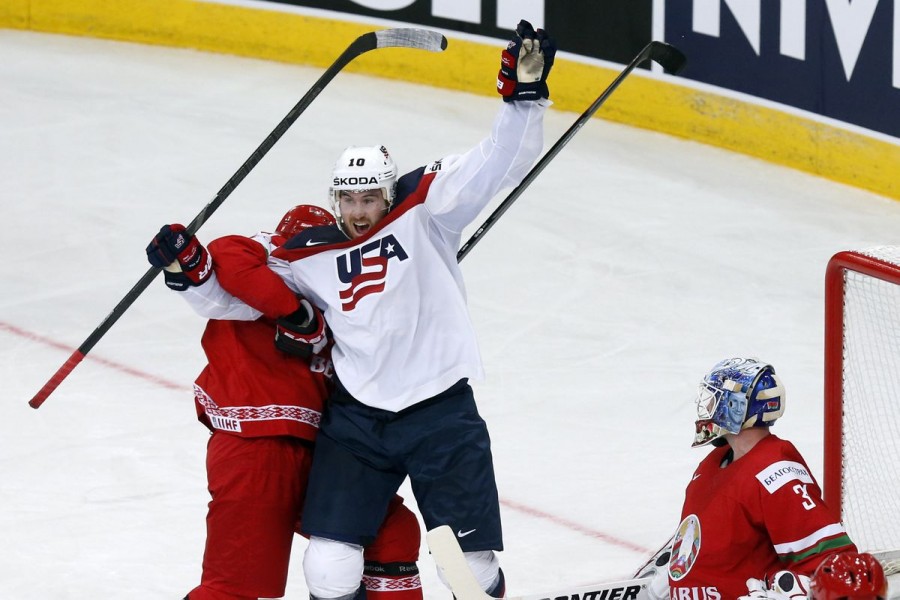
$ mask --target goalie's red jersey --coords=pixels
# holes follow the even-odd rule
[[[197,378],[194,387],[198,418],[210,428],[246,437],[287,435],[314,441],[328,389],[331,362],[327,356],[313,356],[309,362],[283,353],[274,346],[274,318],[298,309],[298,299],[266,265],[268,253],[284,241],[280,236],[261,234],[253,237],[229,236],[214,240],[209,246],[219,284],[226,290],[264,314],[255,321],[211,319],[201,339],[209,363]]]
[[[738,460],[722,466],[730,454],[729,446],[714,449],[700,464],[687,488],[681,523],[674,537],[669,567],[670,596],[671,600],[731,600],[747,594],[746,579],[751,578],[761,579],[785,568],[808,576],[826,556],[836,551],[856,550],[845,530],[822,501],[820,489],[804,460],[792,443],[769,434]]]

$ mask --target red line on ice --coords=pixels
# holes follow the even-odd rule
[[[501,499],[501,504],[510,509],[535,517],[550,521],[558,525],[577,532],[603,541],[611,545],[620,547],[641,554],[649,554],[653,551],[643,547],[600,531],[594,530],[576,522],[564,518],[554,514],[545,512],[516,502],[505,499]]]
[[[510,509],[538,518],[549,521],[557,525],[622,548],[641,554],[649,554],[651,550],[600,531],[594,530],[576,522],[506,499],[501,499],[501,504]],[[184,390],[186,386],[165,379],[113,361],[88,354],[85,359],[91,359],[117,371],[157,384],[167,389]],[[47,346],[70,353],[75,349],[51,339],[25,330],[7,323],[0,322],[0,328],[20,337],[41,343]]]
[[[95,361],[117,371],[154,383],[168,389],[179,390],[186,390],[188,386],[170,381],[161,377],[144,372],[132,367],[104,358],[89,354],[84,358]],[[0,322],[0,329],[4,330],[15,335],[71,354],[75,349],[54,340],[4,322]]]

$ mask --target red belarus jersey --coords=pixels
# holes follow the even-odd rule
[[[842,525],[836,521],[821,499],[821,491],[804,460],[791,443],[770,434],[762,439],[750,452],[724,468],[720,466],[731,449],[727,446],[714,449],[700,464],[687,487],[681,522],[674,538],[669,566],[670,600],[731,600],[747,594],[746,579],[763,578],[785,568],[809,576],[824,557],[838,551],[851,551],[855,548]]]
[[[268,252],[284,241],[281,237],[266,234],[254,237],[228,236],[209,243],[216,278],[224,289],[264,314],[256,321],[210,320],[202,337],[202,344],[209,363],[197,378],[194,387],[198,418],[211,429],[223,431],[244,437],[276,436],[285,435],[311,440],[315,438],[328,388],[331,364],[327,357],[313,356],[310,362],[283,353],[274,346],[274,318],[291,313],[299,307],[297,298],[267,266]]]

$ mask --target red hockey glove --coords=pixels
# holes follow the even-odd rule
[[[550,97],[546,81],[553,64],[556,51],[556,43],[542,28],[535,31],[528,21],[522,20],[517,27],[515,35],[501,55],[501,65],[497,80],[497,89],[505,101],[534,100]]]
[[[194,236],[188,234],[183,225],[177,224],[163,226],[147,247],[146,251],[148,260],[152,266],[165,269],[165,283],[171,288],[178,291],[182,291],[188,287],[200,285],[208,279],[212,272],[212,259],[207,251]]]
[[[327,345],[328,341],[324,318],[320,310],[304,299],[300,299],[300,308],[292,313],[276,320],[275,346],[280,350],[289,354],[305,358],[311,355],[320,353]]]

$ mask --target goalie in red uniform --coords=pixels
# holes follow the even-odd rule
[[[857,550],[844,529],[822,501],[821,491],[804,459],[792,444],[770,433],[770,427],[785,411],[785,390],[773,367],[754,358],[730,358],[717,363],[704,377],[698,393],[696,430],[693,448],[711,444],[716,447],[702,460],[687,487],[679,526],[671,541],[637,575],[653,577],[649,590],[652,600],[726,600],[799,599],[808,597],[809,577],[828,555]]]
[[[301,205],[289,210],[274,233],[260,233],[253,237],[227,236],[210,242],[208,251],[180,225],[165,225],[146,249],[150,263],[164,268],[166,285],[182,293],[196,311],[210,318],[201,341],[209,362],[195,381],[194,394],[198,419],[211,430],[206,461],[210,501],[207,516],[207,537],[200,585],[186,595],[186,600],[245,600],[281,597],[285,592],[291,546],[301,513],[312,460],[312,450],[332,374],[323,319],[305,300],[298,299],[266,265],[268,254],[298,232],[311,226],[334,224],[334,218],[320,207]],[[396,495],[374,543],[366,548],[363,581],[370,600],[421,600],[423,596],[416,563],[420,542],[419,522]],[[256,321],[231,320],[208,294],[192,293],[200,285],[216,286],[247,303],[262,314]],[[300,358],[281,351],[273,344],[276,317],[305,312],[309,329],[300,340],[284,340]]]

